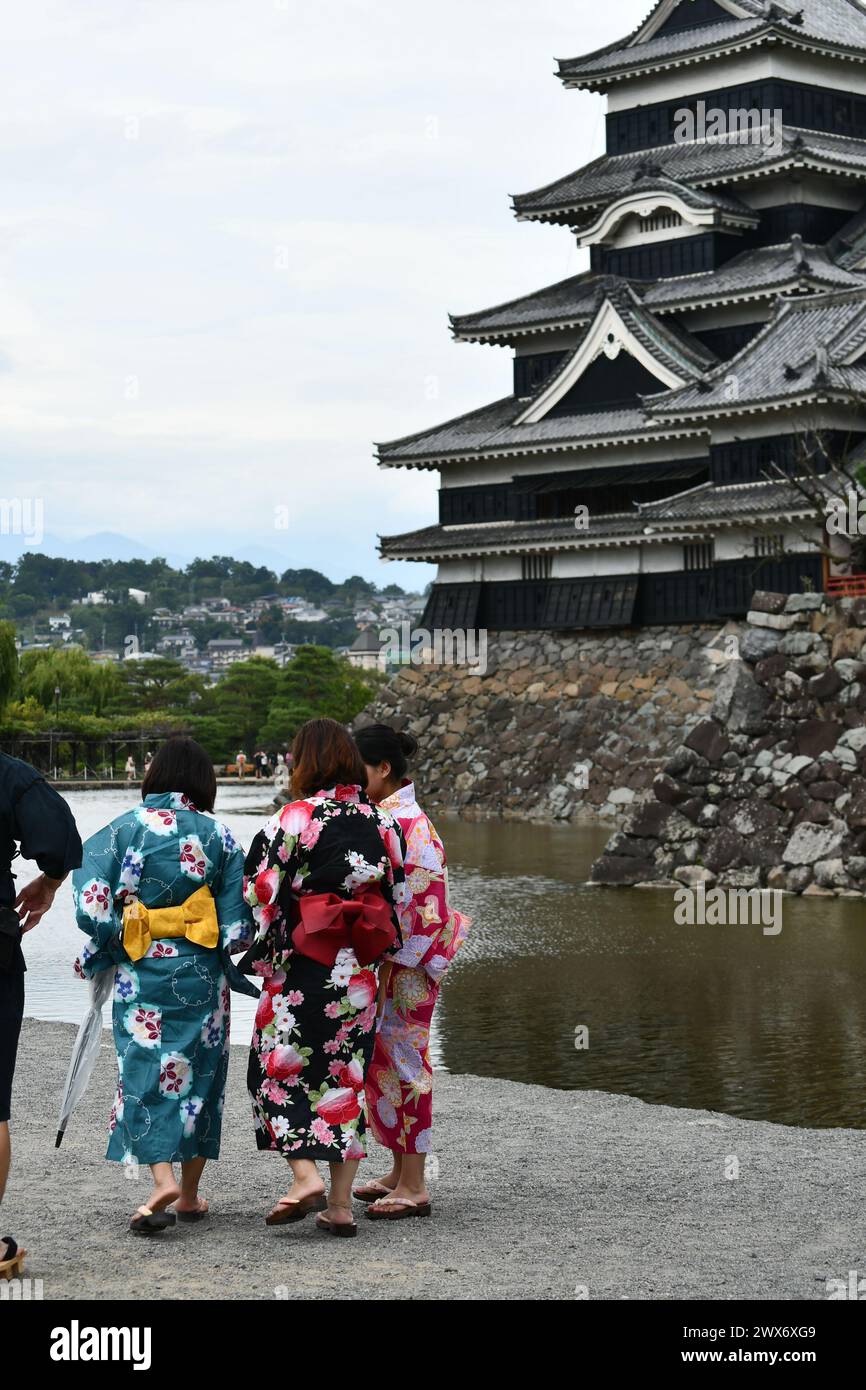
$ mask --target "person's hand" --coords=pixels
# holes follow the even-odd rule
[[[40,874],[33,880],[22,888],[17,897],[14,905],[19,914],[23,933],[27,932],[36,926],[53,905],[55,894],[62,881],[50,878],[44,874]]]

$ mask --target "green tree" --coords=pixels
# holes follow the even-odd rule
[[[20,688],[24,700],[33,699],[46,711],[53,709],[55,702],[55,691],[59,690],[61,705],[65,713],[71,710],[94,715],[102,715],[121,690],[122,683],[116,666],[96,663],[79,647],[23,652],[20,663]]]
[[[259,742],[272,745],[286,743],[308,718],[329,717],[348,724],[374,696],[378,683],[369,673],[359,671],[327,647],[307,645],[299,648],[294,659],[283,671],[277,694],[259,734]]]
[[[117,713],[165,710],[193,712],[200,708],[205,696],[205,685],[199,676],[189,674],[180,662],[170,658],[157,657],[144,660],[126,660],[120,669],[121,687],[111,709]]]
[[[318,601],[331,597],[336,587],[333,582],[320,572],[309,568],[287,569],[280,578],[280,590],[288,597],[297,596]]]
[[[274,660],[254,657],[246,661],[235,663],[228,672],[208,694],[206,713],[214,716],[220,724],[232,730],[232,739],[249,754],[280,688],[280,672]]]
[[[15,626],[9,622],[0,622],[0,710],[4,710],[17,690],[18,677],[18,656],[15,644]]]
[[[276,605],[271,605],[260,614],[256,627],[264,642],[273,644],[281,640],[284,623],[284,616],[282,610]]]

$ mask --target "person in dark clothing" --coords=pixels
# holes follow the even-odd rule
[[[72,814],[65,801],[34,768],[15,758],[0,753],[0,1203],[4,1194],[11,1161],[9,1126],[12,1083],[23,1013],[25,964],[21,944],[22,935],[37,925],[52,906],[57,889],[71,870],[81,864],[82,846]],[[11,864],[17,856],[35,861],[41,872],[17,893]],[[12,1237],[0,1237],[0,1276],[20,1259],[21,1253]]]

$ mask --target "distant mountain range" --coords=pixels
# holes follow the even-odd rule
[[[233,558],[247,561],[258,566],[265,565],[279,575],[292,566],[292,555],[265,546],[234,544],[227,548],[222,541],[214,542],[206,552],[201,549],[189,554],[181,554],[170,549],[157,548],[118,533],[105,531],[74,540],[64,540],[47,532],[38,544],[28,544],[23,536],[0,535],[0,559],[14,564],[26,550],[68,560],[87,561],[109,560],[124,561],[135,559],[151,560],[161,556],[175,569],[182,569],[198,556],[206,558],[213,554],[231,554]]]

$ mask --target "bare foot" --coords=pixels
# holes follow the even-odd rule
[[[179,1199],[181,1195],[181,1190],[177,1183],[173,1181],[162,1185],[156,1185],[150,1198],[144,1205],[154,1212],[161,1211]]]
[[[175,1202],[174,1206],[175,1212],[195,1212],[206,1213],[209,1208],[207,1200],[196,1196],[192,1197],[183,1195]]]
[[[308,1178],[300,1180],[295,1179],[286,1195],[279,1199],[278,1205],[288,1204],[300,1201],[308,1197],[321,1196],[325,1194],[325,1186],[318,1174],[314,1174]]]
[[[354,1225],[354,1216],[351,1206],[334,1203],[330,1203],[321,1214],[323,1222],[336,1226],[341,1225]]]
[[[397,1209],[392,1204],[398,1199],[404,1199],[418,1205],[430,1203],[430,1197],[426,1187],[416,1190],[411,1189],[405,1185],[398,1184],[394,1189],[392,1196],[382,1196],[375,1204],[377,1208],[382,1208],[386,1210],[392,1210]]]
[[[354,1194],[360,1198],[374,1198],[383,1195],[381,1189],[385,1188],[389,1192],[394,1191],[399,1182],[399,1175],[392,1171],[381,1178],[371,1179],[354,1189]]]

